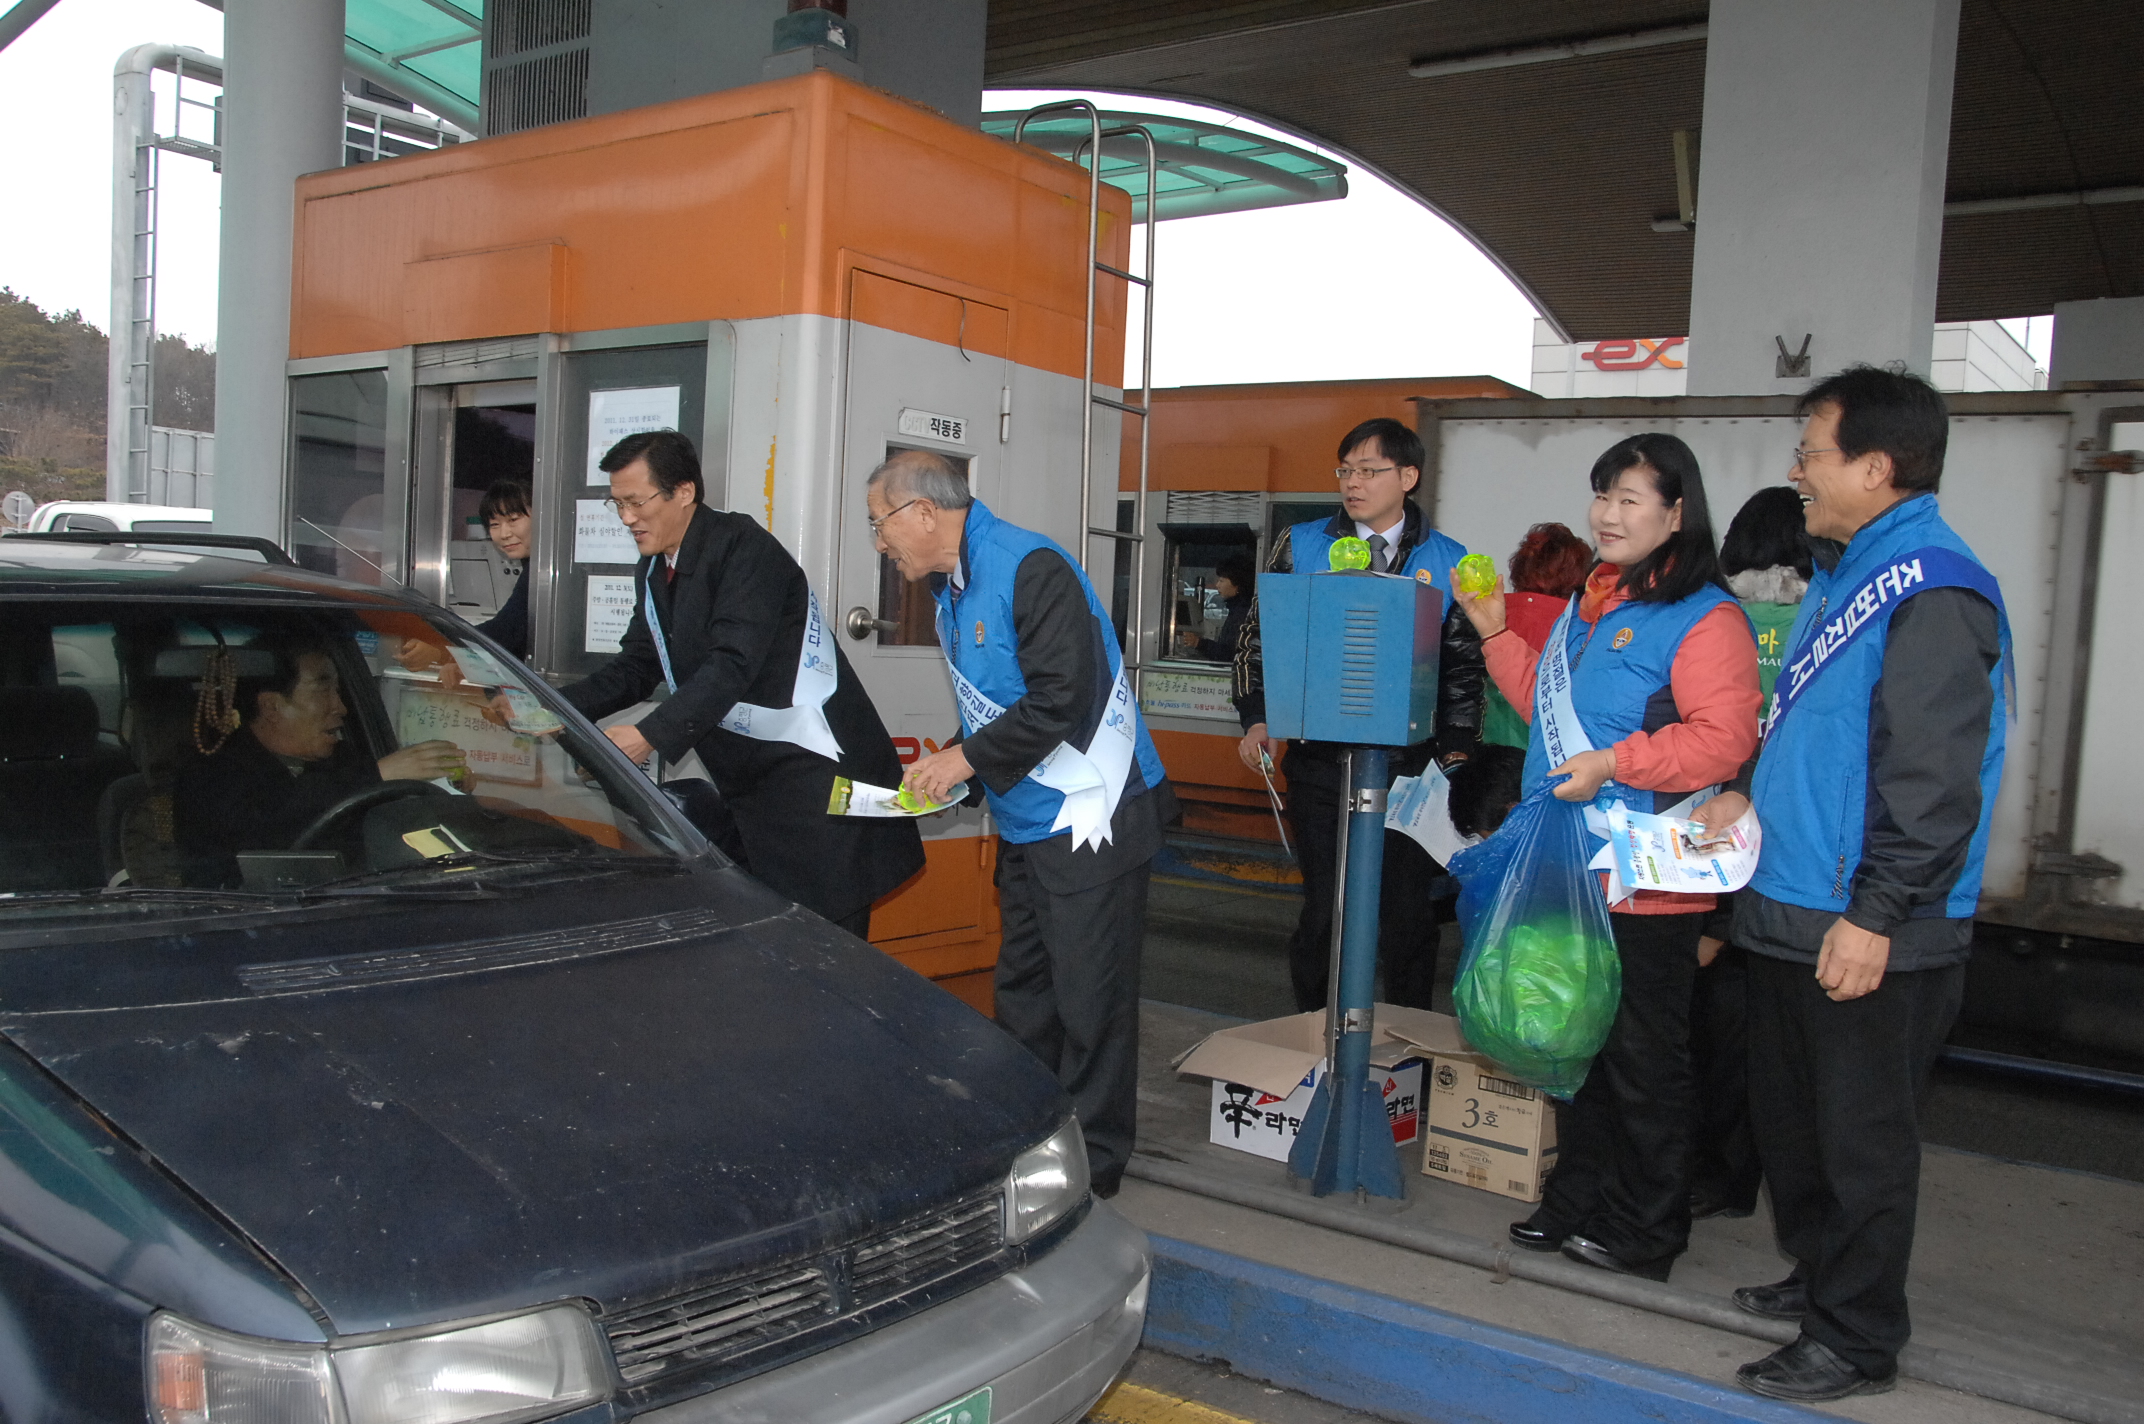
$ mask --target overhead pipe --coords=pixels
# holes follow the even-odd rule
[[[4,49],[55,6],[58,0],[21,0],[0,17],[0,51]]]
[[[1709,24],[1697,23],[1535,46],[1416,61],[1408,66],[1408,73],[1415,78],[1433,78],[1589,57],[1705,40]]]

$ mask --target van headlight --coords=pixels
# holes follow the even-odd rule
[[[1089,1191],[1089,1170],[1083,1136],[1076,1117],[1070,1118],[1045,1142],[1020,1154],[1008,1176],[1005,1193],[1005,1238],[1010,1244],[1026,1241],[1052,1224],[1083,1201]]]
[[[291,1344],[226,1333],[161,1312],[149,1324],[147,1385],[154,1424],[215,1424],[226,1419],[279,1424],[519,1424],[603,1400],[611,1394],[611,1369],[594,1321],[578,1306],[559,1305],[514,1317],[373,1344],[326,1346]]]

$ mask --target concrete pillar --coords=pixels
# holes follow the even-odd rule
[[[2049,376],[2049,388],[2059,389],[2066,383],[2081,383],[2144,380],[2144,296],[2060,303],[2055,305]]]
[[[1709,18],[1690,326],[1690,394],[1738,395],[1792,392],[1848,364],[1901,362],[1923,375],[1929,370],[1960,0],[1712,0]],[[1779,375],[1781,339],[1790,355],[1799,353],[1807,334],[1808,375]]]
[[[222,210],[218,318],[216,529],[281,539],[286,432],[285,367],[289,358],[295,179],[302,174],[340,166],[344,9],[342,0],[225,0]]]

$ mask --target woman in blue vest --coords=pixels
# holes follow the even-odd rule
[[[1721,582],[1701,473],[1689,447],[1671,435],[1644,433],[1614,444],[1592,467],[1589,524],[1600,558],[1538,655],[1506,627],[1502,594],[1459,599],[1481,633],[1490,676],[1531,725],[1524,786],[1531,792],[1553,774],[1569,777],[1554,793],[1570,801],[1623,801],[1636,811],[1661,811],[1734,775],[1757,748],[1759,700],[1756,650],[1748,620]],[[1713,898],[1641,891],[1611,906],[1623,976],[1623,996],[1609,1037],[1575,1100],[1558,1114],[1559,1161],[1533,1217],[1510,1226],[1511,1241],[1530,1250],[1557,1251],[1601,1269],[1662,1279],[1687,1242],[1690,1221],[1685,1162],[1695,1101],[1687,1032],[1699,937]],[[1560,679],[1535,675],[1545,663],[1568,667],[1567,695],[1551,694]]]

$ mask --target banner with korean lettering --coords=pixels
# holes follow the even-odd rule
[[[1828,608],[1812,621],[1779,676],[1766,726],[1768,736],[1826,665],[1869,630],[1885,623],[1900,602],[1929,588],[1962,587],[1985,597],[2000,611],[2004,606],[1996,579],[1979,564],[1946,548],[1928,547],[1906,553],[1882,567],[1838,604],[1839,612],[1827,617]]]

